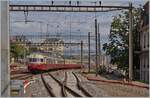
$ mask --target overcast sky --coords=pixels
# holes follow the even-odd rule
[[[24,21],[25,19],[24,13],[22,12],[12,12],[10,13],[11,29],[11,34],[22,34],[20,33],[27,34],[38,34],[37,32],[47,33],[47,24],[49,24],[48,27],[48,32],[54,35],[59,34],[65,35],[63,34],[70,35],[70,31],[71,33],[71,35],[87,35],[88,32],[92,32],[91,35],[94,35],[94,13],[89,13],[71,12],[72,13],[64,12],[29,12],[28,15],[27,20],[32,21],[36,21],[25,24],[24,22],[15,22],[18,21]],[[118,11],[114,12],[110,12],[108,13],[104,12],[96,13],[98,21],[99,25],[100,23],[100,28],[101,38],[102,44],[108,41],[108,37],[110,30],[110,25],[112,21],[112,16],[116,15],[120,12]],[[51,4],[51,0],[27,0],[11,0],[10,4]],[[122,5],[124,6],[129,4],[129,0],[100,0],[102,1],[102,5]],[[134,7],[138,7],[141,3],[142,6],[146,1],[147,0],[131,0],[133,4]],[[68,4],[68,2],[69,0],[54,0],[55,2],[53,3],[58,4]],[[96,0],[79,0],[81,4],[93,4],[94,6],[94,3],[90,3]],[[87,40],[87,38],[82,39],[85,43]],[[74,41],[80,41],[79,38]],[[41,21],[42,23],[37,22],[37,21]],[[71,0],[72,1],[77,1],[75,0]],[[64,39],[67,40],[71,40],[69,39]]]

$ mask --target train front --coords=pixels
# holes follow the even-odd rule
[[[37,53],[33,53],[31,54],[27,57],[28,63],[28,69],[31,73],[35,73],[40,71],[44,71],[47,70],[46,65],[46,60],[44,55]]]

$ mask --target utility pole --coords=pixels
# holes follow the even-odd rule
[[[98,53],[97,40],[97,34],[98,36],[97,31],[97,24],[96,11],[95,14],[95,45],[96,53],[95,57],[96,63],[95,61],[96,65],[96,77],[98,73],[98,59],[97,55]],[[95,7],[97,2],[96,1],[91,3],[95,3]],[[95,8],[94,10],[96,10]]]
[[[97,41],[97,34],[98,36],[97,31],[97,19],[95,17],[95,42],[96,54],[95,58],[96,62],[96,77],[98,73],[98,65],[97,67],[98,63],[98,56],[97,58],[98,54],[97,56],[98,52]]]
[[[101,37],[99,32],[99,58],[100,63],[99,66],[101,63],[101,38],[100,37]]]
[[[98,33],[97,38],[98,36],[97,40],[99,41],[97,43],[98,47],[97,45],[98,51],[98,69],[99,67],[100,61],[99,60],[100,56],[99,53],[100,55],[99,51],[100,49],[99,42],[100,44],[99,39],[99,22],[97,25],[97,35]]]
[[[47,33],[46,37],[48,40],[49,35],[48,34],[48,30],[49,24],[47,24]]]
[[[133,76],[133,46],[132,43],[133,45],[132,40],[133,42],[132,37],[132,4],[130,1],[129,6],[129,80],[131,80],[132,82]]]
[[[24,66],[26,66],[26,43],[25,36],[23,36],[24,46],[24,50],[23,48],[24,52]]]
[[[100,64],[101,60],[100,62],[101,57],[100,59],[101,55],[101,43],[100,36],[99,27],[99,23],[98,26],[98,60],[99,62],[98,63],[99,67],[97,68],[100,68]]]
[[[47,22],[47,33],[48,35],[48,30],[49,24]]]
[[[81,39],[81,55],[80,53],[81,57],[80,56],[81,63],[82,68],[83,66],[83,41]]]
[[[90,32],[88,32],[88,47],[89,51],[88,56],[89,54],[88,59],[89,66],[88,66],[89,68],[88,72],[90,72]]]
[[[64,55],[63,53],[64,63],[65,65],[65,49],[63,49]],[[64,46],[63,45],[63,47],[64,47]]]

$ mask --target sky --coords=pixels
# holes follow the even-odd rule
[[[20,22],[25,20],[25,17],[23,12],[11,12],[10,15],[10,26],[11,34],[22,34],[29,35],[38,34],[40,33],[45,34],[47,31],[47,23],[48,25],[48,32],[53,35],[59,34],[64,35],[86,35],[87,37],[88,32],[91,32],[91,34],[93,37],[95,33],[94,30],[94,21],[95,13],[91,13],[71,12],[70,13],[66,12],[28,12],[28,15],[27,20],[31,21],[35,21],[25,24],[24,22]],[[117,12],[108,12],[110,13],[102,12],[97,12],[96,14],[98,22],[100,26],[99,28],[100,30],[101,38],[101,42],[102,44],[106,42],[108,42],[108,36],[110,31],[110,27],[112,20],[112,16],[114,16],[120,13],[120,11],[115,11]],[[103,6],[104,5],[122,5],[124,6],[129,4],[129,1],[132,1],[134,7],[138,7],[141,3],[142,6],[147,0],[101,0]],[[10,4],[51,4],[51,0],[9,0],[11,1]],[[95,4],[91,2],[95,1],[96,0],[79,0],[81,4],[85,4],[89,5],[90,4]],[[81,39],[86,43],[88,38],[71,38],[71,41],[74,42],[80,42]],[[68,4],[68,1],[70,0],[54,0],[55,2],[53,3],[58,4]],[[94,38],[92,38],[91,43],[93,43],[92,46],[95,47],[94,44]],[[66,38],[63,40],[67,41],[65,42],[70,41],[70,38]],[[76,0],[71,0],[73,4]],[[87,47],[84,48],[87,50]],[[92,48],[93,50],[95,49],[93,48]]]

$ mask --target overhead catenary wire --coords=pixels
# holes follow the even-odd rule
[[[69,38],[68,39],[70,38],[70,41],[73,42],[73,39],[77,39],[79,37],[80,40],[85,38],[86,37],[88,36],[86,35],[87,36],[82,35],[84,36],[81,35],[82,31],[81,33],[82,29],[82,28],[84,25],[83,26],[81,25],[80,24],[81,28],[79,28],[80,32],[79,30],[80,34],[78,34],[78,36],[71,33],[76,33],[72,31],[74,30],[72,28],[70,29],[71,31],[69,36],[69,34],[67,35],[63,34],[58,36],[55,35],[57,35],[59,34],[54,35],[55,34],[51,35],[53,34],[50,34],[54,32],[50,32],[49,35],[49,37],[50,35],[52,39],[52,37],[57,38],[62,38],[62,40],[66,40],[66,42],[69,41],[65,39]],[[108,33],[102,32],[103,33],[101,38],[101,42],[103,43],[107,41],[105,40],[108,40],[107,35],[108,37]],[[42,36],[38,38],[40,39],[44,39],[44,36],[43,38],[44,35],[41,35],[39,33],[38,36]],[[94,38],[94,37],[91,32],[91,42]],[[70,24],[71,24],[73,20],[77,20],[73,18],[72,17]],[[73,55],[71,51],[70,52],[70,56],[72,56]],[[30,38],[37,38],[35,37],[27,37]],[[59,33],[61,32],[63,31],[59,30]],[[51,31],[51,28],[48,30]],[[70,49],[72,50],[71,46]],[[92,49],[94,47],[93,45]],[[91,20],[93,19],[92,17]],[[32,35],[35,36],[37,35]],[[91,23],[90,21],[89,23]],[[56,30],[58,30],[57,28]],[[85,42],[84,44],[86,44]],[[68,19],[69,21],[69,18]]]

